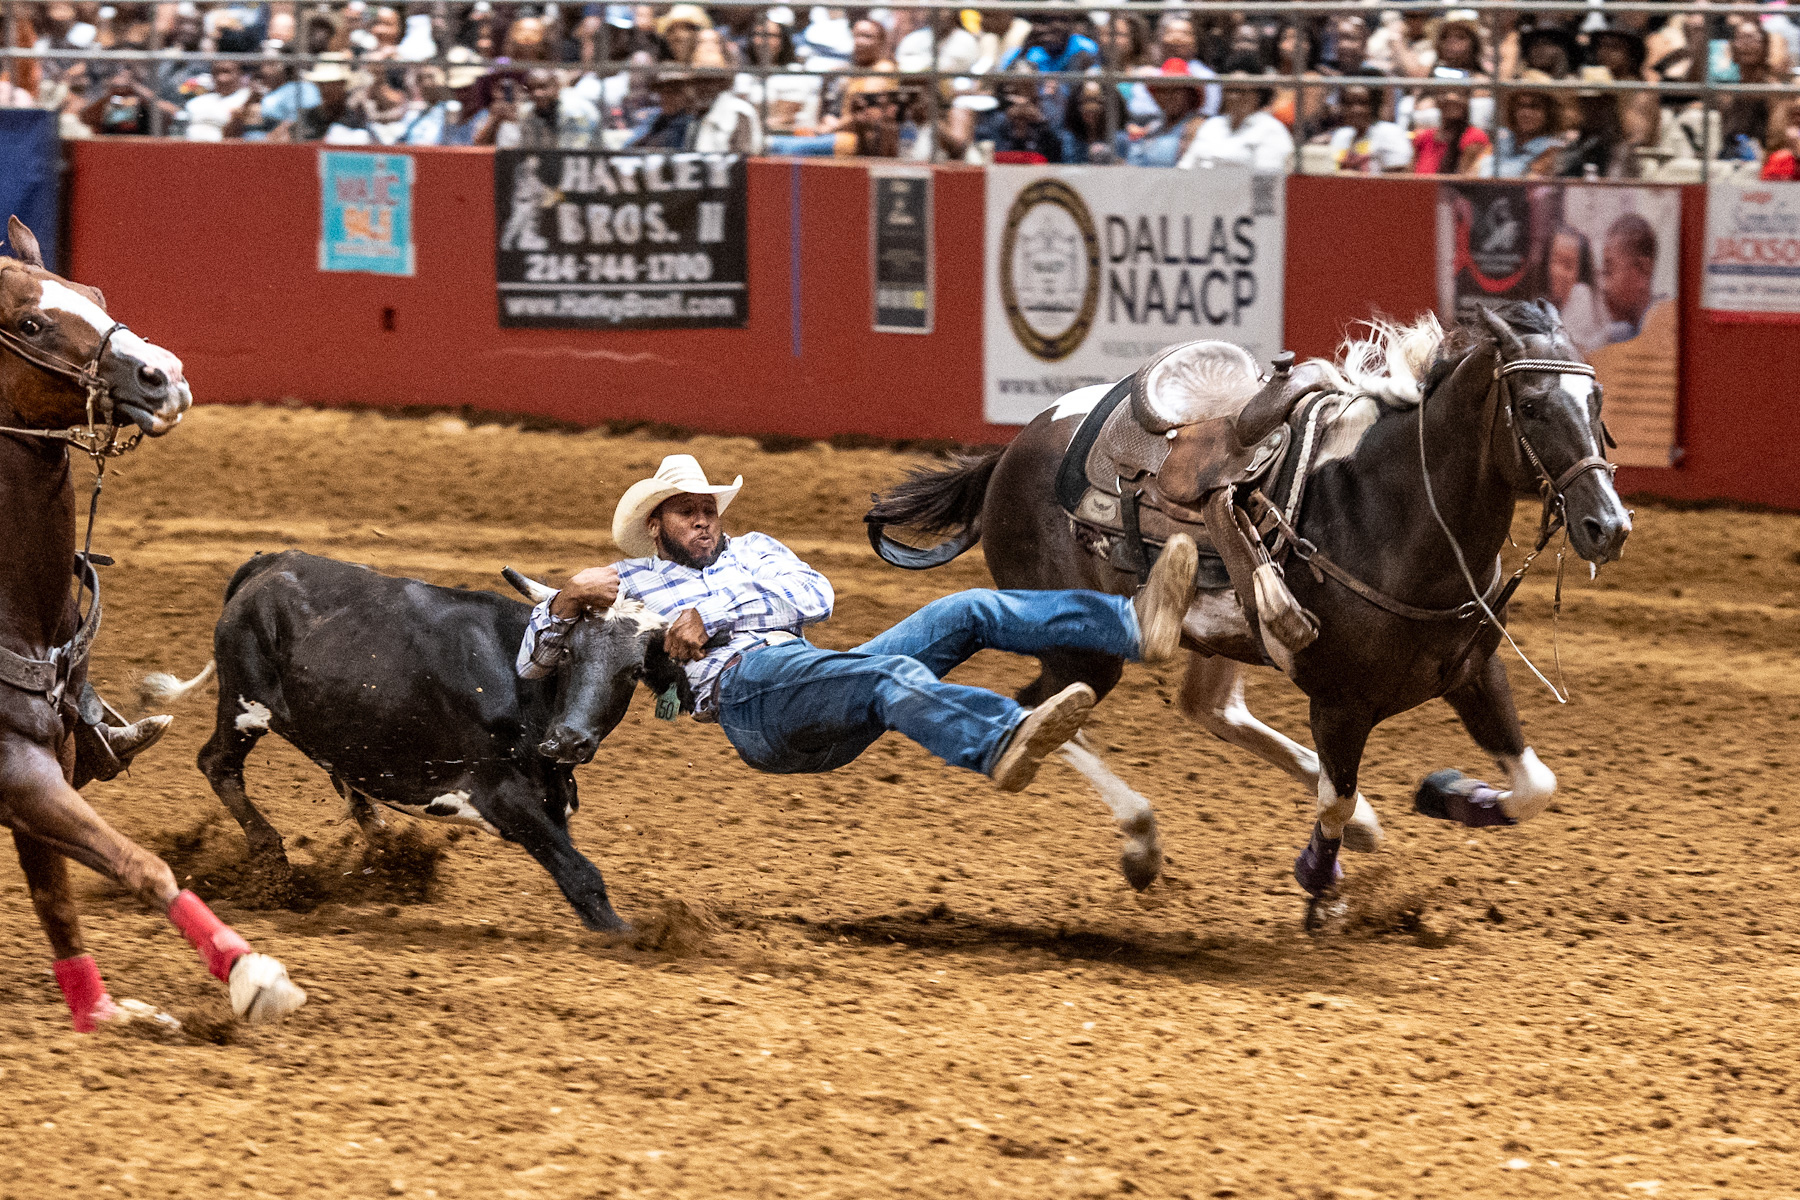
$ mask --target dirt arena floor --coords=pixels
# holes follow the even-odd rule
[[[160,851],[260,948],[282,956],[313,999],[289,1024],[240,1029],[175,931],[84,871],[88,935],[115,995],[156,1001],[188,1022],[183,1036],[73,1035],[11,854],[0,874],[0,1195],[576,1198],[665,1196],[1768,1197],[1800,1193],[1800,939],[1793,927],[1800,845],[1792,783],[1800,774],[1800,517],[1641,508],[1625,560],[1592,583],[1574,571],[1560,633],[1567,708],[1513,667],[1530,737],[1563,785],[1551,812],[1524,828],[1471,832],[1411,815],[1410,789],[1431,768],[1486,766],[1442,704],[1390,722],[1373,738],[1362,779],[1392,838],[1379,856],[1349,856],[1350,912],[1334,931],[1306,936],[1289,864],[1309,830],[1311,799],[1285,777],[1186,724],[1171,706],[1177,672],[1133,667],[1092,726],[1116,769],[1157,803],[1170,862],[1164,879],[1139,896],[1117,874],[1118,835],[1083,780],[1057,762],[1023,795],[1003,796],[893,737],[830,777],[760,777],[738,762],[715,727],[654,722],[646,694],[587,769],[573,831],[642,935],[624,945],[582,931],[545,873],[496,838],[416,824],[382,855],[366,856],[325,776],[273,737],[250,760],[250,792],[284,834],[320,898],[308,911],[255,909],[242,901],[242,839],[193,766],[214,702],[197,696],[131,778],[88,789],[103,814]],[[120,464],[95,545],[113,555],[95,673],[122,702],[150,670],[198,671],[230,572],[253,551],[298,547],[444,583],[499,589],[503,563],[549,578],[609,557],[610,507],[673,443],[271,408],[209,409]],[[714,475],[747,477],[727,526],[780,535],[835,581],[840,606],[817,640],[848,647],[941,593],[988,582],[979,557],[915,576],[879,564],[862,539],[864,500],[909,461],[891,452],[814,446],[767,454],[747,439],[685,442]],[[1515,622],[1528,649],[1550,659],[1548,575],[1523,589]],[[1300,696],[1267,671],[1253,682],[1252,706],[1290,732],[1305,729]],[[1032,667],[995,655],[964,668],[967,680],[1012,689]]]

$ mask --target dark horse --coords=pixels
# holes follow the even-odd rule
[[[1470,825],[1510,825],[1544,810],[1557,781],[1525,742],[1498,648],[1503,633],[1471,593],[1503,607],[1499,562],[1519,497],[1537,495],[1564,520],[1575,552],[1595,564],[1616,560],[1632,527],[1604,460],[1600,389],[1548,304],[1505,304],[1445,333],[1431,316],[1405,328],[1377,323],[1373,337],[1347,342],[1335,364],[1324,364],[1335,389],[1350,397],[1326,432],[1297,520],[1297,534],[1362,587],[1289,559],[1286,579],[1297,600],[1317,618],[1321,635],[1285,668],[1307,695],[1316,754],[1263,724],[1244,706],[1243,664],[1270,664],[1235,592],[1199,590],[1184,625],[1185,643],[1195,652],[1180,694],[1182,711],[1218,736],[1275,764],[1317,792],[1317,824],[1294,874],[1313,898],[1331,891],[1340,844],[1371,851],[1383,839],[1378,820],[1356,786],[1365,741],[1376,723],[1441,695],[1509,779],[1505,791],[1443,773],[1428,778],[1415,803],[1419,811]],[[1011,589],[1082,587],[1128,595],[1138,579],[1083,546],[1052,490],[1069,439],[1105,387],[1071,395],[1029,424],[1009,446],[910,478],[876,503],[868,518],[885,558],[902,559],[880,532],[885,525],[956,534],[935,557],[942,562],[980,539],[995,582]],[[1121,661],[1084,652],[1041,655],[1042,673],[1018,698],[1027,705],[1079,679],[1104,696],[1120,677]]]
[[[278,961],[256,953],[192,893],[178,890],[169,866],[110,827],[74,789],[76,701],[86,680],[86,655],[99,623],[97,580],[88,555],[77,556],[75,496],[69,452],[71,444],[93,455],[97,466],[121,446],[117,430],[128,423],[153,438],[174,429],[191,400],[178,358],[134,335],[107,315],[100,292],[62,279],[45,269],[35,236],[14,216],[7,227],[14,257],[0,257],[0,506],[11,530],[0,563],[0,824],[11,829],[37,915],[56,956],[55,971],[78,1030],[119,1015],[83,942],[65,860],[74,859],[123,885],[145,902],[167,913],[230,992],[235,1013],[253,1020],[285,1015],[305,1000]],[[78,601],[84,589],[92,595],[85,617]],[[82,583],[71,595],[71,563]]]

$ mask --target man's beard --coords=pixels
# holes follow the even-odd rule
[[[690,569],[701,570],[711,566],[719,558],[728,542],[728,538],[721,533],[712,552],[702,559],[688,553],[685,548],[674,542],[664,534],[659,534],[656,540],[659,554],[666,560]]]

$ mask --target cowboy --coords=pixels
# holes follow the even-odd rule
[[[937,600],[852,652],[831,651],[809,644],[801,631],[832,613],[832,585],[776,539],[758,532],[726,537],[720,519],[744,483],[712,485],[692,455],[670,455],[651,478],[632,484],[615,509],[612,535],[627,559],[576,573],[562,590],[534,608],[516,663],[519,676],[536,679],[556,670],[570,626],[587,610],[607,610],[622,596],[641,603],[668,621],[663,646],[686,669],[698,721],[718,724],[746,764],[776,774],[831,771],[848,763],[890,729],[904,734],[948,763],[984,773],[1003,791],[1016,792],[1029,785],[1043,759],[1079,731],[1097,699],[1086,683],[1072,684],[1031,710],[988,690],[943,682],[940,677],[985,647],[1030,655],[1056,648],[1086,650],[1149,663],[1173,657],[1192,594],[1198,550],[1184,534],[1171,539],[1143,588],[1131,599],[1088,591],[965,591]]]

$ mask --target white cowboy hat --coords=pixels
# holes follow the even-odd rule
[[[656,508],[671,497],[683,494],[711,495],[716,498],[718,511],[722,514],[741,489],[744,480],[740,474],[731,485],[711,485],[694,456],[675,453],[664,458],[653,477],[633,483],[623,495],[615,511],[612,531],[614,543],[630,558],[653,557],[656,547],[647,530],[647,521]]]
[[[327,52],[319,56],[321,60],[303,73],[302,77],[304,81],[316,84],[323,83],[350,83],[352,79],[349,55],[343,52]]]

